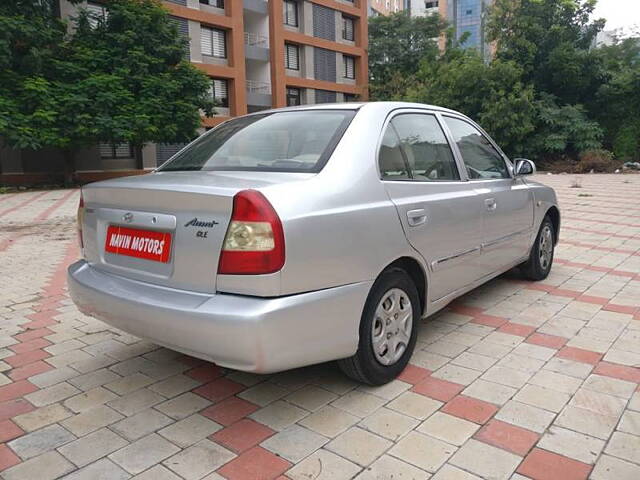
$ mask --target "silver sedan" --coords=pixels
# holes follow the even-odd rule
[[[336,359],[346,374],[369,385],[387,383],[404,369],[414,349],[420,319],[435,313],[457,297],[518,265],[527,279],[543,280],[550,272],[561,219],[554,190],[526,178],[536,168],[528,159],[510,160],[477,124],[456,111],[418,104],[386,103],[319,105],[267,111],[232,119],[201,136],[151,174],[96,183],[84,187],[78,215],[83,258],[68,269],[70,292],[80,310],[118,328],[167,347],[235,369],[267,373]]]

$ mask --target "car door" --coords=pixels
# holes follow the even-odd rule
[[[390,198],[396,207],[408,241],[424,258],[430,270],[429,297],[431,301],[437,300],[473,282],[483,275],[479,262],[482,237],[482,204],[476,191],[468,183],[461,180],[460,169],[438,118],[438,114],[412,110],[398,112],[387,122],[379,152],[379,161],[381,177]]]
[[[508,266],[527,255],[534,217],[533,194],[523,179],[513,177],[511,168],[505,158],[484,132],[465,119],[444,114],[443,119],[456,145],[466,169],[469,184],[476,190],[483,208],[483,233],[481,262],[485,273],[489,274]]]

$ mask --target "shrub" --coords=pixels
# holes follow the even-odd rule
[[[601,149],[594,149],[582,152],[579,157],[579,161],[576,167],[576,172],[581,173],[587,173],[592,171],[603,173],[610,173],[615,171],[619,166],[618,162],[616,162],[612,153],[607,150]]]

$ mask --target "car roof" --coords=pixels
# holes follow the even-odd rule
[[[321,110],[334,110],[338,109],[345,110],[358,110],[368,105],[372,105],[385,106],[390,111],[401,108],[411,108],[426,109],[452,113],[461,114],[453,110],[438,106],[418,103],[394,101],[385,101],[383,102],[355,102],[333,103],[313,104],[288,107],[264,110],[250,114],[250,115],[276,112],[283,111],[298,111]]]

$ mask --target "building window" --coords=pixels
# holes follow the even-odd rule
[[[106,21],[108,16],[108,12],[105,6],[101,4],[92,2],[87,2],[86,8],[88,15],[87,19],[89,23],[92,28],[96,28],[99,23]]]
[[[224,30],[206,27],[201,27],[201,46],[202,54],[206,56],[210,56],[218,58],[227,58],[226,45],[226,35]]]
[[[432,1],[434,0],[425,0],[425,9],[429,9],[438,7],[439,6],[439,2],[438,0]]]
[[[285,0],[283,3],[283,12],[284,24],[290,26],[295,27],[299,27],[298,20],[298,5],[296,1],[292,0]]]
[[[100,158],[105,159],[133,158],[133,151],[132,146],[128,143],[120,143],[116,144],[100,142],[99,146]]]
[[[317,89],[315,92],[315,99],[317,104],[328,103],[335,103],[337,99],[337,95],[336,92]]]
[[[299,47],[296,45],[286,43],[285,46],[285,68],[292,70],[299,70]]]
[[[313,37],[323,38],[327,40],[336,41],[336,11],[332,9],[314,3],[312,7],[313,33]]]
[[[222,79],[214,78],[211,85],[211,94],[217,106],[225,108],[229,108],[228,87],[228,82],[226,79]]]
[[[354,21],[352,18],[342,15],[342,39],[350,41],[354,41]]]
[[[343,55],[343,63],[344,67],[343,74],[344,77],[350,79],[355,79],[355,58],[347,55]]]
[[[357,95],[353,94],[344,93],[344,101],[347,102],[356,102],[357,100]]]
[[[224,0],[199,0],[200,5],[201,4],[208,5],[210,6],[219,8],[224,9]]]
[[[301,92],[299,88],[288,87],[286,91],[286,98],[287,106],[296,106],[301,105]]]

